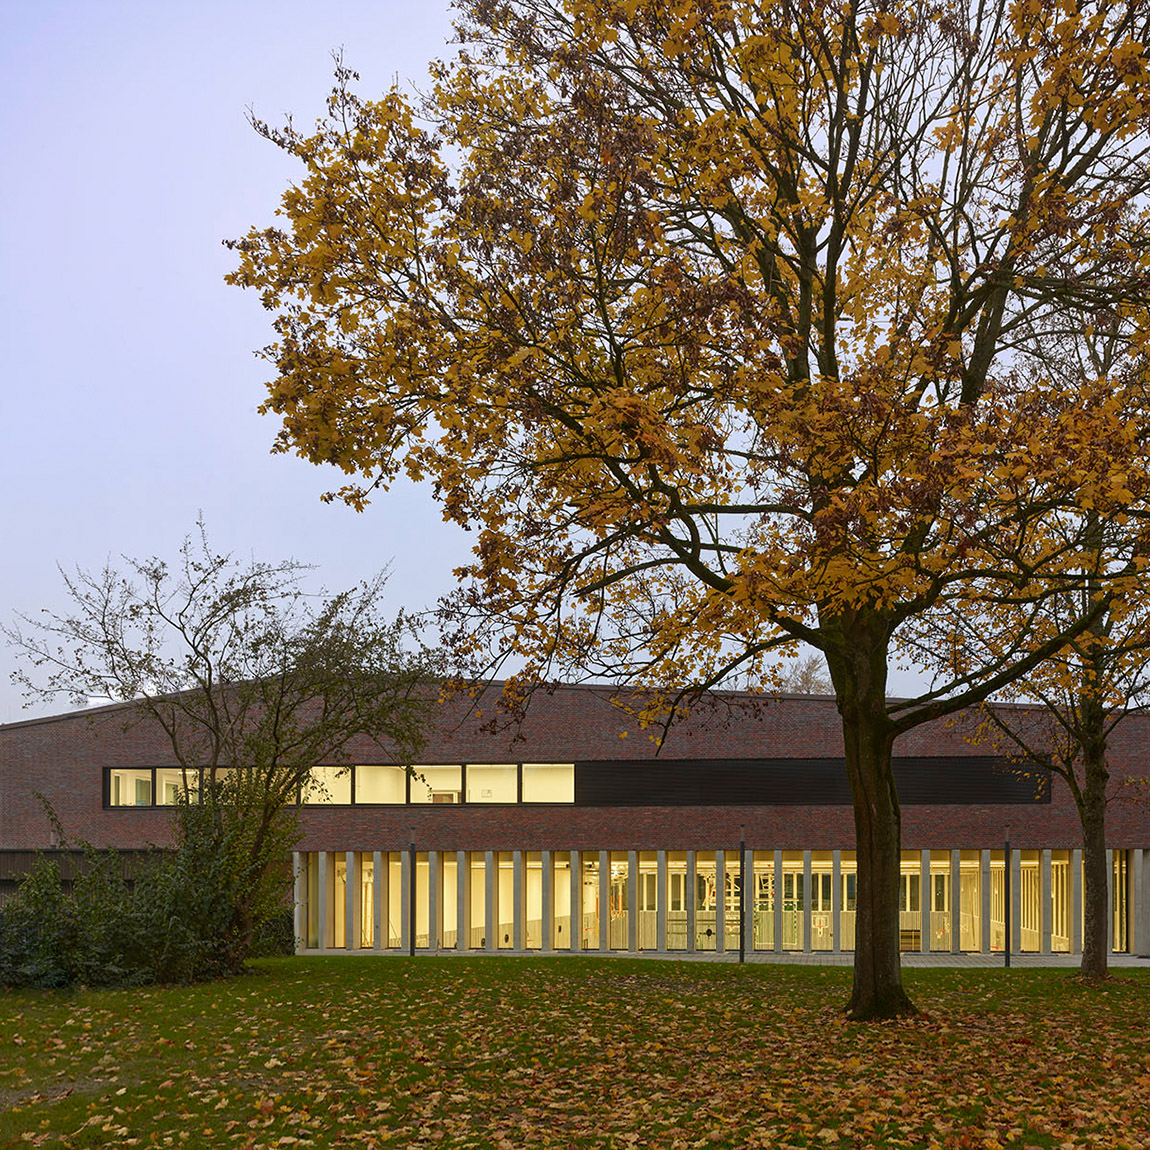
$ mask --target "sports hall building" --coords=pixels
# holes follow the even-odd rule
[[[660,749],[605,687],[563,687],[537,693],[520,723],[503,720],[494,686],[478,702],[457,698],[442,705],[411,773],[381,744],[364,739],[351,746],[351,766],[320,768],[302,800],[302,837],[294,856],[296,932],[300,951],[711,952],[850,952],[854,943],[856,874],[853,821],[837,711],[830,697],[714,695],[675,726]],[[1061,780],[971,739],[973,726],[962,718],[920,727],[895,744],[895,768],[902,805],[901,944],[909,952],[996,952],[1009,944],[1013,953],[1076,953],[1082,938],[1081,834],[1074,802]],[[141,722],[126,726],[127,708],[113,706],[0,726],[0,887],[27,865],[34,851],[57,849],[38,793],[52,804],[69,838],[133,851],[165,843],[184,779],[161,732]],[[1150,953],[1150,719],[1132,716],[1111,737],[1112,782],[1107,818],[1112,948],[1116,952]]]

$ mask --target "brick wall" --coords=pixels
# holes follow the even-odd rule
[[[743,826],[749,849],[853,848],[853,823],[850,807],[750,806],[583,808],[570,806],[464,807],[420,806],[379,808],[310,808],[303,811],[301,850],[402,849],[414,837],[419,849],[679,849],[736,846]],[[161,809],[102,809],[101,768],[176,765],[162,732],[146,724],[127,725],[127,708],[102,709],[0,726],[0,849],[33,849],[51,846],[50,826],[36,792],[50,801],[70,838],[126,848],[169,842],[170,813]],[[577,759],[650,759],[656,751],[652,738],[601,689],[568,687],[535,696],[522,723],[510,723],[488,698],[475,711],[458,698],[444,705],[421,759],[427,762],[573,761]],[[702,705],[672,730],[659,755],[668,758],[834,757],[842,754],[839,716],[830,698],[787,697],[766,701],[726,694]],[[1080,843],[1077,815],[1067,789],[1056,778],[1049,804],[994,806],[907,806],[903,812],[904,847],[1000,847],[1009,824],[1012,843],[1019,848],[1072,848]],[[1130,717],[1111,737],[1112,799],[1108,817],[1108,843],[1115,848],[1150,847],[1150,808],[1125,780],[1150,774],[1150,718]],[[897,742],[896,754],[937,756],[986,755],[995,748],[970,741],[972,725],[960,719],[921,726]],[[351,748],[354,762],[390,762],[389,749],[364,738]]]

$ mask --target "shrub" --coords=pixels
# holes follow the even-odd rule
[[[184,807],[178,814],[178,847],[140,861],[131,880],[125,878],[122,857],[115,851],[84,848],[83,860],[68,892],[56,861],[41,856],[20,885],[14,898],[0,909],[0,984],[7,986],[61,987],[77,984],[96,986],[133,985],[155,982],[192,982],[237,972],[257,939],[260,953],[291,953],[294,945],[291,911],[284,911],[287,883],[277,884],[279,903],[251,908],[250,884],[232,843],[240,824],[225,807],[206,804]]]

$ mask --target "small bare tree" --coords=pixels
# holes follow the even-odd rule
[[[350,741],[358,735],[385,742],[400,761],[408,761],[419,744],[430,696],[424,688],[433,667],[430,656],[406,651],[407,619],[387,620],[381,612],[382,574],[356,589],[331,596],[310,597],[301,584],[308,567],[297,562],[244,562],[212,550],[202,523],[183,543],[178,561],[123,559],[124,567],[64,574],[72,611],[20,617],[3,631],[23,661],[15,676],[30,697],[79,703],[95,697],[132,703],[125,722],[155,724],[163,731],[184,774],[184,801],[177,813],[177,841],[217,851],[221,878],[234,893],[226,940],[232,969],[244,960],[256,928],[284,904],[283,857],[296,835],[296,807],[316,765],[346,763]],[[202,768],[205,785],[197,795],[194,782]]]

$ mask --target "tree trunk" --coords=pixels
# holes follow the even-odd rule
[[[1109,621],[1101,618],[1089,631],[1083,666],[1077,710],[1079,729],[1077,734],[1082,754],[1084,777],[1079,806],[1083,835],[1084,889],[1084,924],[1081,975],[1092,978],[1106,978],[1108,963],[1108,926],[1111,910],[1108,895],[1108,873],[1105,842],[1105,824],[1109,775],[1107,764],[1106,709],[1103,686],[1112,674],[1104,641]],[[1095,515],[1088,526],[1096,553],[1101,549],[1101,529]],[[1101,593],[1093,580],[1090,589],[1092,602]]]
[[[856,940],[853,989],[847,1012],[855,1020],[897,1017],[916,1013],[916,1008],[902,988],[899,927],[899,895],[901,848],[901,818],[892,765],[893,736],[886,708],[886,642],[853,630],[846,647],[846,657],[827,652],[842,722],[846,765],[852,793],[856,835],[857,869]]]
[[[1108,971],[1108,937],[1111,909],[1108,894],[1108,871],[1105,841],[1106,790],[1109,777],[1104,741],[1091,741],[1082,746],[1085,778],[1080,812],[1083,836],[1084,894],[1084,924],[1081,975],[1093,978],[1106,978]]]

